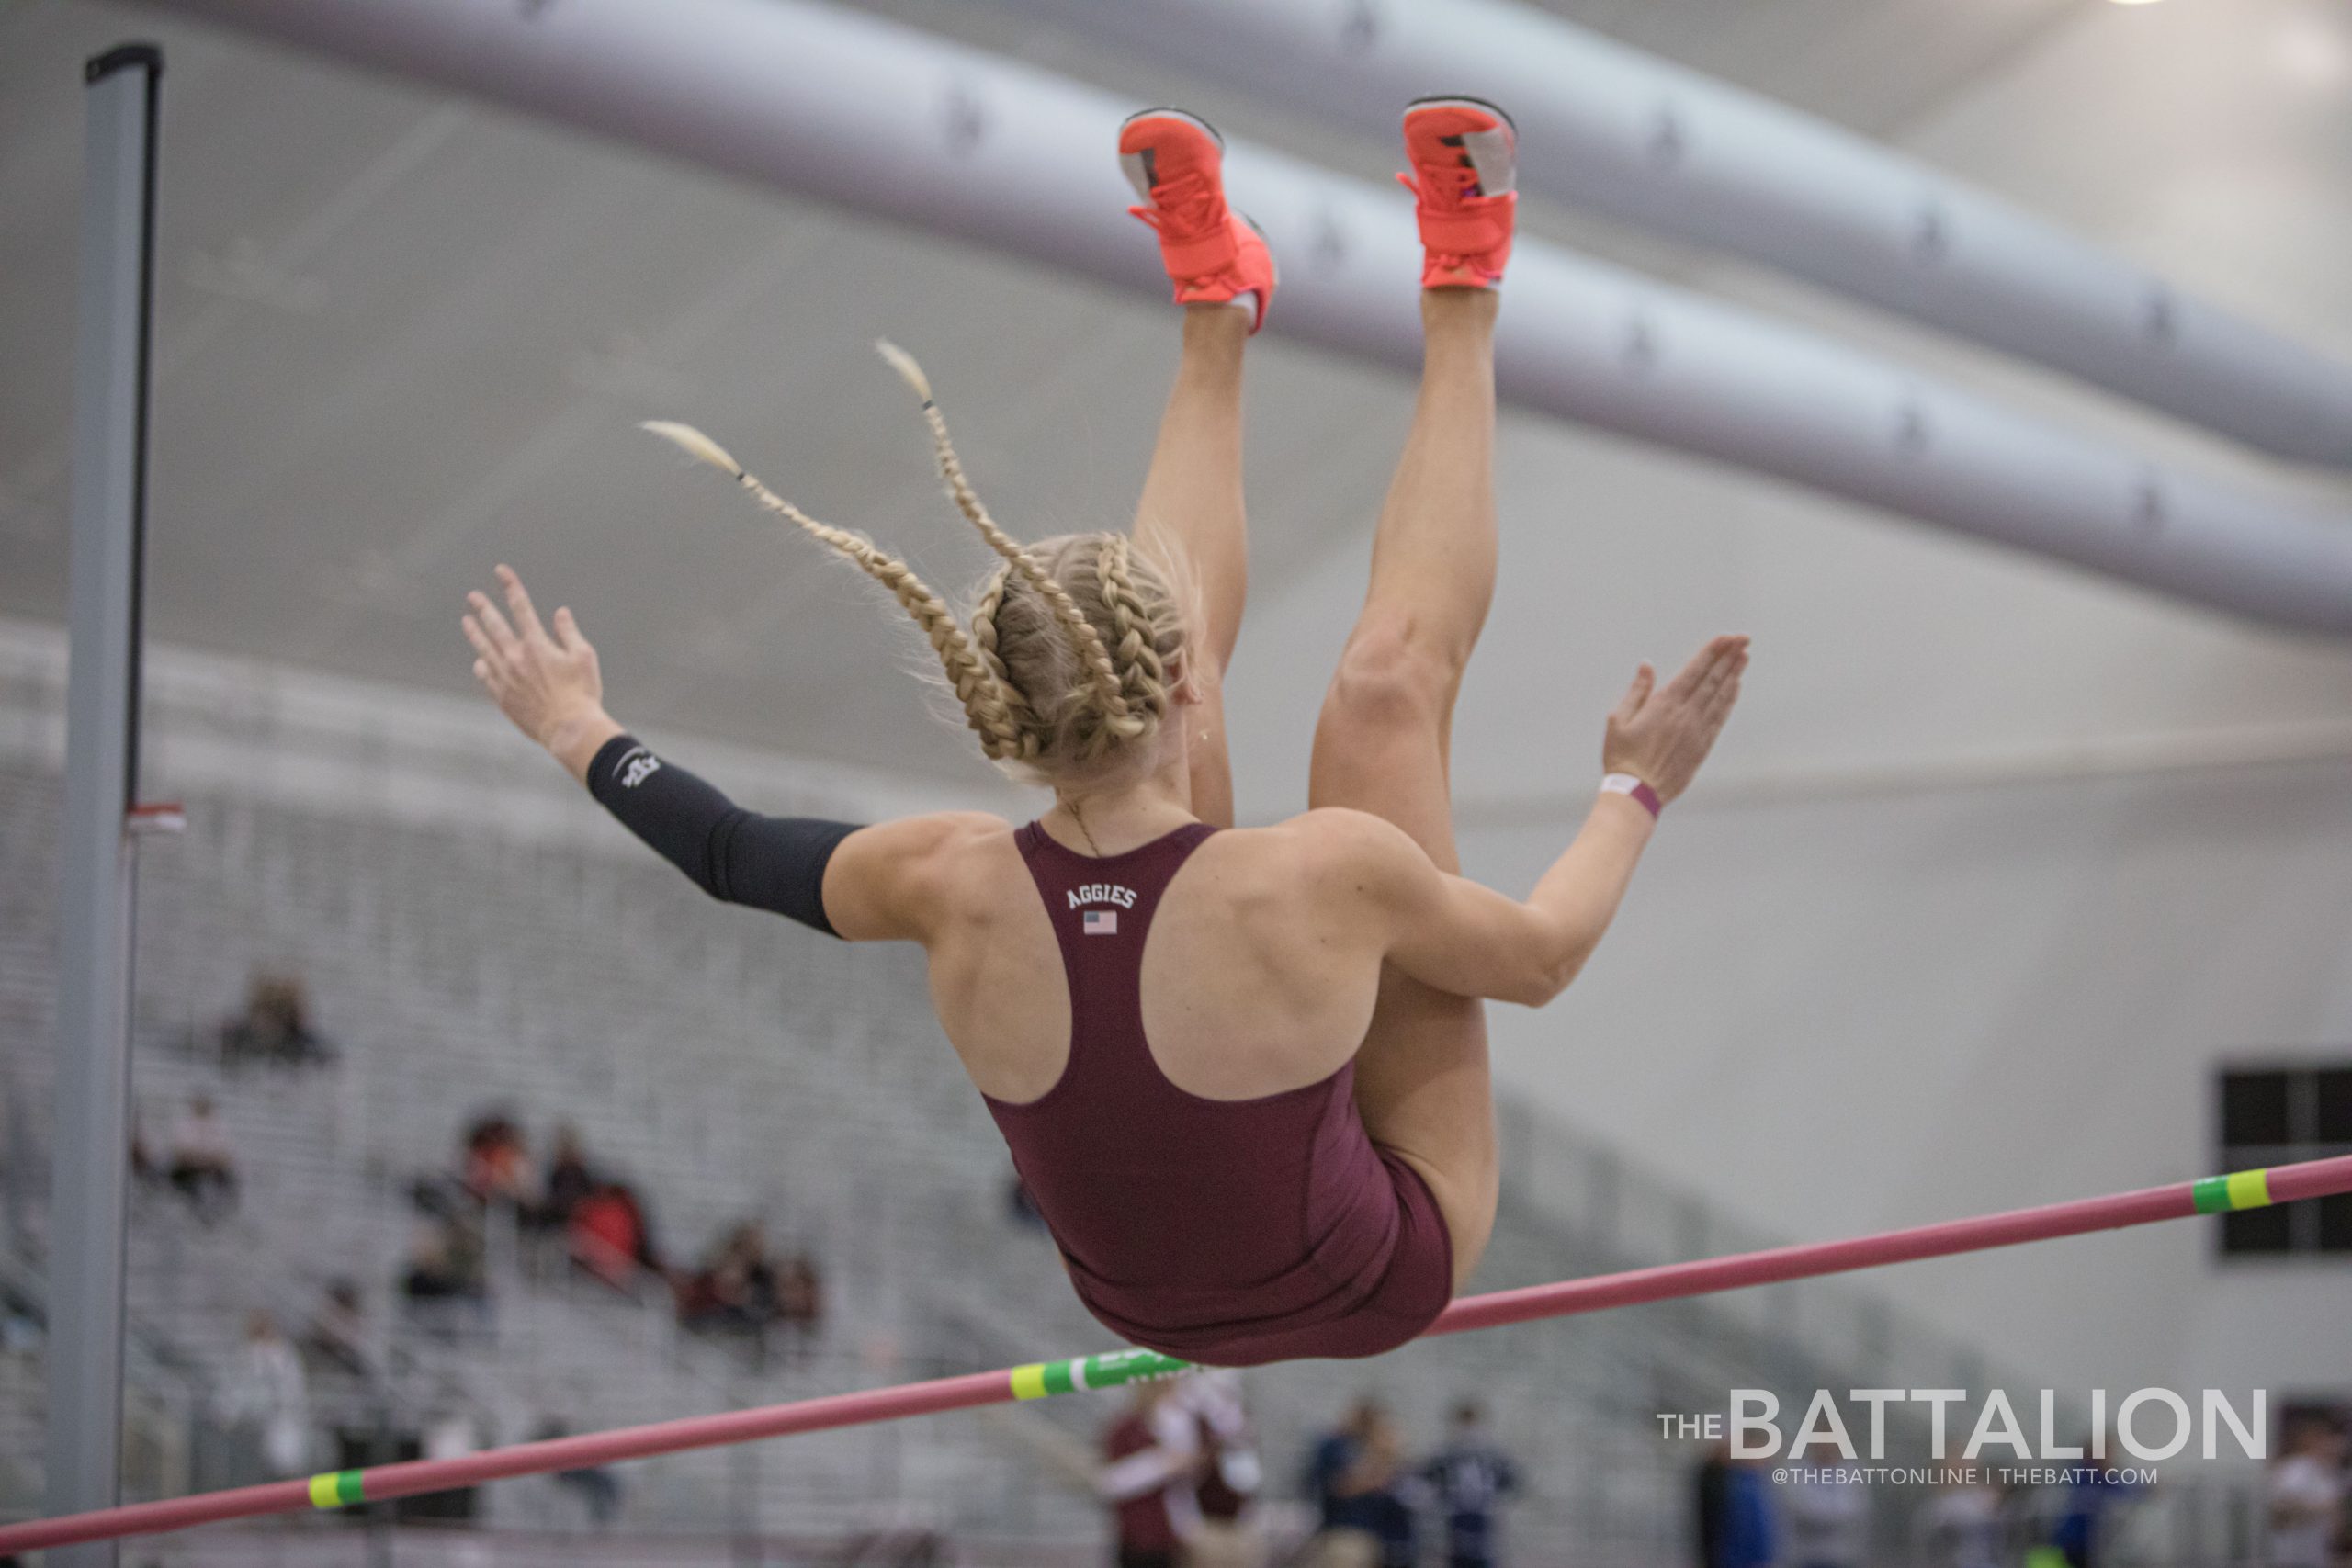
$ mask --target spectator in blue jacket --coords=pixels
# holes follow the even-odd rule
[[[1307,1561],[1317,1568],[1382,1568],[1396,1553],[1400,1513],[1407,1544],[1410,1539],[1410,1514],[1395,1493],[1401,1462],[1401,1441],[1393,1419],[1375,1400],[1360,1398],[1340,1427],[1317,1442],[1308,1466],[1306,1489],[1317,1504],[1320,1524]]]
[[[1498,1568],[1500,1560],[1497,1517],[1502,1502],[1517,1493],[1521,1484],[1515,1467],[1486,1433],[1483,1408],[1476,1402],[1465,1400],[1455,1406],[1448,1444],[1424,1462],[1421,1472],[1444,1530],[1446,1568]]]
[[[1727,1441],[1713,1448],[1696,1473],[1698,1568],[1769,1568],[1775,1559],[1777,1546],[1775,1522],[1764,1478],[1752,1462],[1734,1460]]]

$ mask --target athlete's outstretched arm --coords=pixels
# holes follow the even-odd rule
[[[605,712],[597,656],[567,607],[556,610],[551,627],[543,626],[517,574],[503,565],[497,569],[507,612],[482,592],[470,593],[464,629],[476,652],[475,674],[518,728],[549,751],[620,821],[715,898],[779,913],[821,931],[855,940],[919,939],[926,903],[921,894],[931,852],[970,824],[959,816],[917,818],[871,828],[811,818],[768,817],[738,807],[718,789],[639,742]]]
[[[552,629],[543,626],[526,589],[512,568],[503,564],[495,569],[513,622],[485,592],[469,591],[463,629],[477,656],[472,671],[509,719],[529,739],[547,749],[580,781],[586,784],[590,764],[605,743],[621,733],[621,727],[604,713],[601,673],[595,651],[580,630],[569,606],[555,610]]]
[[[1416,980],[1453,993],[1542,1005],[1571,983],[1611,925],[1655,824],[1648,809],[1625,794],[1600,795],[1580,832],[1523,903],[1436,867],[1403,832],[1368,816],[1346,824],[1367,902],[1388,919],[1385,957]],[[1747,657],[1747,638],[1725,636],[1710,642],[1675,679],[1660,689],[1646,664],[1609,721],[1603,752],[1605,772],[1634,775],[1668,801],[1686,790],[1732,712]]]

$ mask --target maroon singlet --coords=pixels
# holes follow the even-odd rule
[[[1055,927],[1069,990],[1073,1022],[1069,1061],[1061,1078],[1039,1099],[1021,1105],[987,1098],[1023,1181],[1059,1246],[1079,1296],[1101,1322],[1131,1342],[1190,1360],[1237,1367],[1288,1359],[1377,1355],[1417,1337],[1450,1300],[1451,1239],[1428,1186],[1405,1161],[1373,1145],[1352,1103],[1353,1061],[1319,1083],[1243,1101],[1202,1099],[1171,1084],[1156,1064],[1143,1032],[1138,975],[1151,919],[1167,885],[1214,829],[1195,823],[1124,854],[1090,858],[1058,844],[1033,822],[1015,838]]]

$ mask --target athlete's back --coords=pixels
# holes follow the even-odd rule
[[[1381,953],[1352,892],[1331,876],[1333,853],[1306,819],[1271,829],[1224,830],[1198,844],[1169,884],[1145,941],[1121,853],[1093,860],[1034,828],[1014,829],[990,818],[967,817],[941,850],[940,917],[926,940],[933,999],[946,1032],[981,1093],[1011,1103],[1035,1099],[1058,1081],[1070,1055],[1073,1018],[1055,920],[1091,913],[1096,939],[1138,959],[1142,1019],[1155,1061],[1174,1086],[1211,1100],[1256,1099],[1325,1078],[1353,1057],[1376,1001]],[[1035,855],[1057,848],[1069,857],[1070,877],[1050,909],[1031,883]],[[1024,858],[1023,835],[1044,840]]]
[[[1279,1025],[1249,1016],[1247,998],[1286,990],[1309,1002],[1318,987],[1297,960],[1316,947],[1312,900],[1280,894],[1283,886],[1205,825],[1189,824],[1120,854],[1080,855],[1033,824],[1013,835],[1032,887],[1004,894],[1043,909],[1058,974],[1006,976],[1007,986],[1062,991],[1060,1071],[1035,1094],[988,1100],[1031,1197],[1056,1237],[1077,1292],[1102,1322],[1132,1341],[1192,1359],[1227,1365],[1380,1353],[1416,1337],[1451,1299],[1453,1259],[1447,1229],[1426,1181],[1401,1159],[1374,1148],[1354,1103],[1351,1052],[1312,1080],[1248,1095],[1202,1095],[1175,1081],[1170,1066],[1204,1063],[1234,1082],[1272,1077],[1267,1066],[1306,1055],[1284,1045]],[[1162,1057],[1147,1020],[1182,1028],[1185,1048]],[[1189,929],[1182,956],[1161,956],[1178,909]],[[1229,876],[1191,874],[1217,850]],[[1186,966],[1220,962],[1234,970],[1230,989],[1209,969]],[[1299,921],[1290,931],[1270,923],[1286,903]],[[1041,1041],[1010,1042],[1023,1057]],[[1186,1007],[1187,997],[1210,994],[1210,1005]]]

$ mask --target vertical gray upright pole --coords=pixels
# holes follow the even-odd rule
[[[113,1506],[119,1499],[133,858],[125,821],[135,795],[157,86],[162,56],[152,45],[125,45],[90,61],[85,69],[87,121],[74,423],[68,728],[60,894],[58,1016],[48,1354],[48,1506],[52,1514]],[[53,1568],[113,1568],[117,1548],[107,1542],[60,1549],[48,1555]]]

